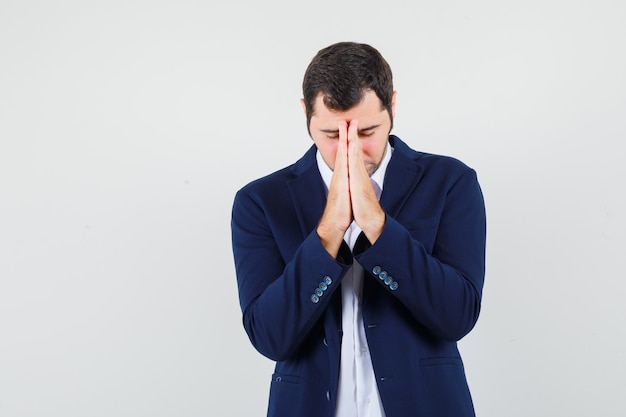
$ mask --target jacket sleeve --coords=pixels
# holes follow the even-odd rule
[[[433,222],[436,229],[434,243],[427,245],[414,237],[409,230],[398,221],[388,215],[383,233],[371,247],[356,258],[373,279],[377,281],[411,312],[413,317],[437,336],[450,341],[458,341],[473,328],[479,316],[485,269],[486,218],[482,193],[474,171],[468,168],[451,186],[447,192],[440,214]]]
[[[292,356],[328,306],[331,295],[338,289],[341,279],[349,267],[337,261],[326,252],[314,230],[302,240],[302,235],[286,234],[279,230],[285,223],[268,215],[268,211],[276,213],[277,207],[268,208],[269,203],[263,201],[252,191],[245,188],[237,193],[233,205],[231,221],[232,243],[241,309],[243,313],[243,324],[252,344],[261,354],[275,361],[285,360]],[[284,247],[290,247],[293,252],[285,251]]]

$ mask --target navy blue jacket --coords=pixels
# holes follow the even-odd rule
[[[362,302],[363,320],[378,387],[387,417],[453,417],[474,416],[474,409],[456,342],[470,331],[478,320],[484,279],[486,222],[483,197],[475,172],[457,159],[414,151],[392,134],[389,139],[394,151],[387,169],[380,203],[386,214],[384,230],[376,242],[359,255],[353,255],[344,243],[336,260],[326,252],[315,231],[326,202],[325,187],[317,166],[314,146],[295,164],[250,183],[236,193],[232,213],[232,243],[244,326],[251,342],[260,353],[277,362],[271,381],[268,416],[318,417],[333,416],[336,402],[342,334],[340,288],[341,281],[355,257],[366,271]]]

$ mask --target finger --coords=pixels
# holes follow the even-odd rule
[[[349,169],[351,172],[351,176],[353,176],[357,173],[362,174],[362,172],[365,168],[364,161],[359,138],[358,133],[358,120],[354,120],[350,122],[348,130],[348,161]]]
[[[342,141],[346,141],[349,129],[349,127],[348,122],[342,120],[338,122],[339,140]]]
[[[354,142],[358,140],[358,119],[357,121],[356,119],[351,121],[348,127],[348,139],[350,142]]]
[[[347,167],[348,160],[347,158],[348,146],[347,142],[348,132],[348,124],[344,121],[340,121],[338,124],[338,132],[339,138],[337,147],[336,160],[335,165],[336,165],[335,169],[340,168]]]
[[[352,120],[349,125],[347,134],[348,138],[348,148],[350,155],[356,157],[357,160],[361,159],[360,152],[360,146],[358,134],[358,120]]]

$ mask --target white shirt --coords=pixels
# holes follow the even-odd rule
[[[361,265],[355,259],[352,267],[348,270],[341,284],[342,308],[342,326],[343,334],[341,346],[341,357],[336,409],[336,417],[385,417],[384,411],[377,386],[366,336],[362,316],[362,295],[364,271]],[[370,178],[379,200],[382,192],[385,173],[393,150],[388,142],[385,155],[378,168]],[[318,150],[316,157],[319,170],[328,191],[333,172],[326,164]],[[353,221],[344,235],[344,239],[352,250],[361,231],[360,227]]]

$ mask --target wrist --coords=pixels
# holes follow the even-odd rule
[[[336,258],[337,255],[345,234],[345,229],[343,232],[340,228],[336,227],[329,226],[321,222],[316,229],[316,232],[323,246],[330,255]]]
[[[363,232],[366,236],[372,245],[379,238],[382,233],[384,229],[385,224],[386,216],[385,212],[381,210],[379,214],[373,219],[368,224],[365,228],[362,228]]]

